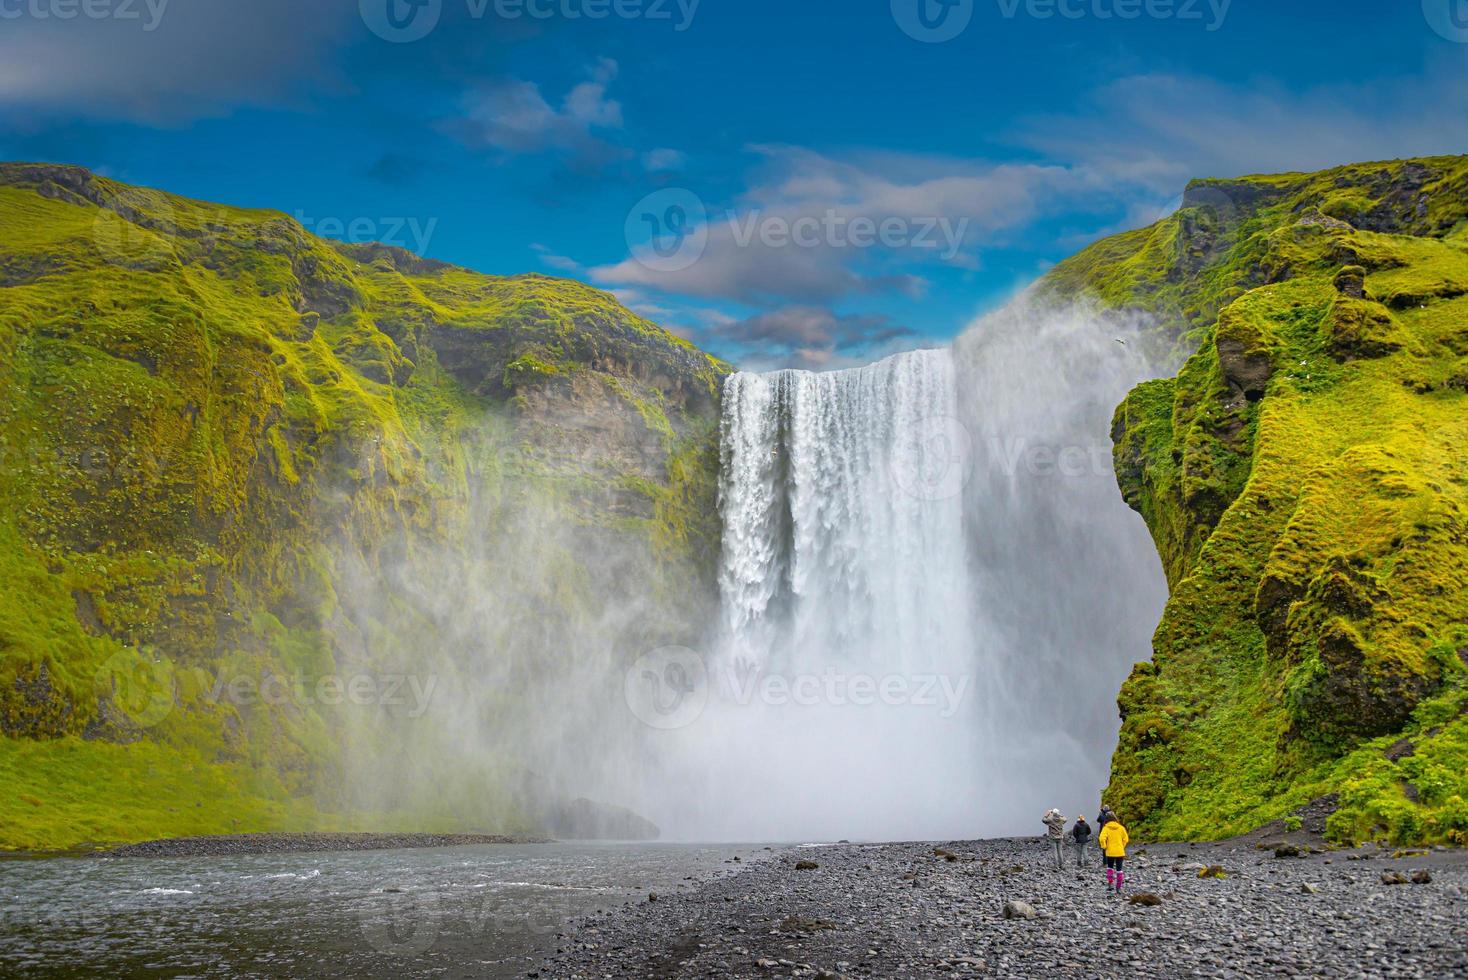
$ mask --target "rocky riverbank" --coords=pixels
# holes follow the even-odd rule
[[[1134,847],[1124,899],[1107,891],[1094,849],[1088,867],[1054,870],[1042,841],[1031,839],[943,844],[843,845],[797,849],[676,896],[660,896],[569,924],[557,954],[529,976],[559,980],[617,977],[657,980],[680,978],[864,977],[883,978],[978,976],[1056,980],[1105,977],[1336,977],[1435,978],[1468,974],[1468,852],[1377,849],[1318,851],[1294,842],[1275,848],[1252,843]]]
[[[491,845],[552,843],[547,839],[474,834],[364,833],[259,833],[251,834],[163,839],[123,846],[104,852],[104,857],[190,857],[401,849]]]

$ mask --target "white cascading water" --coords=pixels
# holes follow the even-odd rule
[[[820,374],[790,371],[768,375],[736,374],[726,384],[721,502],[724,534],[720,582],[729,655],[770,669],[796,671],[840,666],[908,673],[969,668],[972,639],[965,626],[969,597],[962,536],[962,503],[957,468],[965,464],[961,447],[948,444],[943,421],[955,419],[957,404],[953,365],[948,350],[907,353],[861,369]]]
[[[1077,311],[1037,311],[1022,302],[977,322],[950,350],[916,351],[852,371],[736,374],[726,384],[723,419],[721,629],[709,657],[709,701],[665,749],[680,796],[676,807],[657,807],[672,835],[710,839],[935,839],[1037,832],[1040,813],[1054,805],[1074,813],[1095,808],[1117,731],[1115,696],[1132,662],[1144,658],[1166,594],[1157,558],[1142,522],[1123,505],[1110,467],[1110,411],[1149,370],[1116,326]]]
[[[969,623],[970,588],[963,535],[963,446],[955,443],[957,400],[953,361],[948,350],[906,353],[863,368],[820,374],[799,371],[734,375],[725,388],[721,504],[724,532],[720,577],[723,619],[721,641],[711,663],[714,698],[702,723],[731,746],[720,761],[715,800],[733,789],[735,797],[703,814],[700,823],[728,818],[740,823],[716,828],[713,836],[820,837],[842,828],[841,836],[880,836],[905,825],[913,836],[942,836],[941,814],[953,813],[954,769],[970,766],[979,732],[964,703],[982,682]],[[758,796],[760,808],[738,804]]]

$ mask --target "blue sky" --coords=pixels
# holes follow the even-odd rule
[[[0,0],[0,158],[79,163],[116,178],[203,199],[284,210],[323,235],[382,239],[485,272],[568,274],[614,291],[636,310],[744,366],[838,367],[946,339],[1090,240],[1167,214],[1189,178],[1317,168],[1346,162],[1468,150],[1468,0],[1411,0],[1302,3],[1250,0],[260,0]]]

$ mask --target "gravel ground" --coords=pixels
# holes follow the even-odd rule
[[[561,980],[580,978],[891,978],[992,975],[1006,978],[1219,977],[1468,977],[1468,854],[1458,851],[1399,853],[1374,847],[1282,858],[1254,843],[1134,847],[1128,860],[1127,896],[1154,895],[1161,904],[1147,907],[1108,893],[1094,849],[1092,866],[1056,872],[1040,839],[942,844],[840,845],[789,850],[676,896],[663,896],[573,922],[561,937],[561,950],[528,976]],[[1199,877],[1203,866],[1220,866],[1228,877]]]
[[[459,834],[453,835],[361,833],[262,833],[252,834],[163,839],[119,847],[102,853],[107,857],[145,857],[216,856],[448,847],[500,844],[551,843],[545,839],[519,838],[494,835]]]

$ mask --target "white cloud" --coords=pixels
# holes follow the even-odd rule
[[[645,152],[642,156],[642,162],[645,170],[651,173],[664,173],[682,170],[686,165],[686,156],[680,151],[669,148],[656,148]]]
[[[1468,90],[1461,84],[1463,64],[1443,60],[1419,76],[1321,86],[1295,93],[1265,80],[1243,86],[1195,76],[1154,74],[1125,77],[1091,92],[1078,112],[1029,119],[1019,130],[1019,139],[1026,145],[1093,173],[1100,187],[1147,189],[1155,197],[1176,195],[1191,178],[1319,170],[1342,164],[1461,152],[1468,139]]]
[[[623,123],[621,103],[608,98],[607,90],[617,73],[617,62],[602,58],[589,71],[590,78],[574,86],[563,98],[558,109],[547,100],[536,83],[510,78],[491,81],[466,94],[462,100],[462,116],[448,127],[466,143],[494,148],[512,154],[534,154],[560,150],[591,159],[609,159],[627,155],[625,151],[606,141],[598,132],[621,130]]]
[[[579,273],[584,270],[581,263],[572,258],[557,253],[544,244],[536,243],[531,246],[538,255],[542,263],[547,266],[564,272]]]
[[[828,303],[849,296],[893,291],[918,299],[928,286],[922,268],[940,263],[969,269],[978,265],[973,250],[987,236],[1023,226],[1059,196],[1083,190],[1083,177],[1065,167],[1018,164],[989,164],[918,155],[872,154],[842,160],[796,146],[753,146],[759,160],[747,189],[730,208],[709,208],[708,242],[697,262],[673,272],[643,266],[635,257],[590,270],[595,280],[612,285],[633,285],[693,296],[764,305]],[[815,221],[821,226],[809,244],[770,242],[759,233],[770,225],[792,226],[801,221]],[[902,229],[894,241],[860,244],[849,231],[860,218],[877,225],[894,220]]]
[[[0,21],[0,108],[43,111],[62,109],[86,116],[156,123],[174,123],[201,116],[218,115],[237,105],[271,105],[290,100],[303,80],[322,86],[341,85],[324,53],[354,26],[360,27],[355,8],[284,0],[139,2],[112,5],[113,16],[42,17],[29,14]]]
[[[1098,87],[1071,113],[1026,119],[1009,135],[1028,158],[1027,162],[987,162],[921,154],[871,151],[835,155],[793,145],[756,145],[748,148],[758,156],[742,194],[726,207],[710,207],[707,246],[691,267],[669,272],[644,267],[634,257],[589,270],[596,281],[767,307],[827,305],[852,296],[892,291],[919,298],[937,266],[977,269],[983,250],[1005,248],[1048,218],[1067,217],[1060,244],[1077,249],[1105,234],[1151,223],[1165,215],[1190,178],[1315,169],[1365,160],[1459,152],[1468,142],[1468,89],[1460,84],[1462,59],[1440,61],[1417,77],[1329,85],[1295,93],[1268,81],[1234,84],[1201,77],[1159,74],[1130,76]],[[758,237],[742,240],[735,225],[756,216],[785,220],[831,215],[916,222],[938,218],[963,231],[960,250],[938,262],[935,253],[913,248],[860,248],[824,241],[814,247],[772,246]]]

